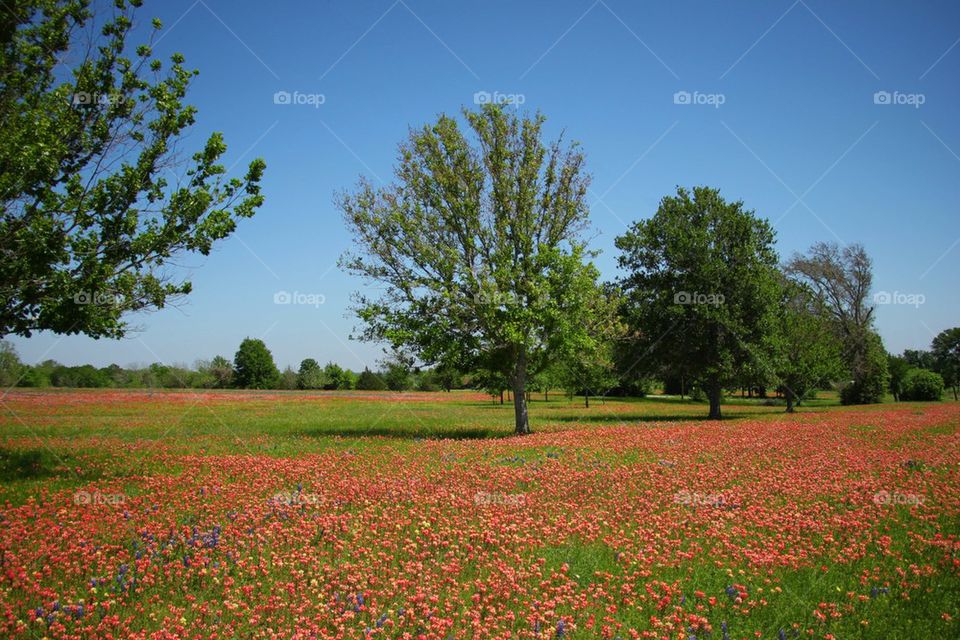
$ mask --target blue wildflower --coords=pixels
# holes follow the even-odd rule
[[[563,638],[565,631],[565,623],[563,619],[558,621],[556,631],[556,638]]]

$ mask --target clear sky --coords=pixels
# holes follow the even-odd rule
[[[520,109],[543,111],[551,138],[562,130],[583,144],[594,179],[591,196],[592,246],[603,252],[597,262],[605,278],[616,277],[614,240],[630,222],[653,214],[660,198],[681,185],[717,185],[728,199],[740,199],[774,224],[783,259],[817,241],[862,242],[874,260],[875,293],[887,292],[892,303],[877,306],[877,325],[889,351],[928,347],[935,332],[960,324],[960,178],[960,4],[953,0],[915,2],[802,0],[630,2],[626,0],[379,0],[335,1],[147,0],[138,17],[145,25],[155,15],[165,22],[157,53],[181,52],[200,73],[189,96],[200,112],[187,144],[198,149],[211,130],[222,130],[230,147],[227,161],[238,173],[256,155],[266,159],[265,206],[207,258],[193,257],[180,261],[195,290],[182,306],[132,317],[141,330],[120,341],[42,335],[12,340],[26,363],[51,358],[70,364],[187,363],[221,354],[231,357],[244,336],[263,337],[281,367],[311,357],[356,369],[377,363],[380,347],[350,340],[349,294],[364,285],[338,270],[335,260],[351,243],[332,200],[335,192],[353,186],[360,175],[390,181],[397,145],[412,127],[473,105],[477,92],[513,96]],[[277,292],[299,293],[298,301],[323,304],[274,304]]]

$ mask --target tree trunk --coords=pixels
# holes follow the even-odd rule
[[[503,405],[504,403],[504,390],[501,390],[500,393],[500,404]]]
[[[589,392],[587,391],[585,391],[585,397],[584,395],[585,403],[585,408],[589,408]]]
[[[786,413],[795,413],[794,404],[794,393],[790,387],[786,387],[785,391],[786,403]]]
[[[515,433],[518,435],[530,434],[525,388],[526,384],[526,354],[521,352],[518,357],[515,367],[513,378],[513,389],[515,416]]]
[[[549,396],[548,398],[549,392],[550,391],[546,390],[544,392],[544,396],[545,402],[549,402]]]
[[[722,419],[721,414],[721,394],[722,390],[719,380],[714,379],[710,381],[708,390],[710,406],[708,419],[714,420],[718,420]]]

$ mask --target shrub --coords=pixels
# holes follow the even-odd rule
[[[942,377],[935,372],[923,369],[912,369],[906,373],[903,383],[903,388],[901,394],[902,399],[909,401],[937,401],[941,399],[944,389],[944,382]]]

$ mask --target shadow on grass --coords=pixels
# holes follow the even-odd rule
[[[459,429],[455,427],[448,427],[442,430],[435,430],[419,427],[393,426],[380,426],[368,428],[359,425],[343,427],[310,429],[301,431],[301,435],[314,438],[329,437],[357,438],[372,437],[379,437],[402,440],[430,439],[473,440],[492,439],[509,437],[514,435],[512,429],[477,428],[475,427]]]
[[[48,478],[57,474],[58,461],[48,452],[41,450],[18,450],[0,449],[0,481],[9,482],[17,480]]]
[[[592,409],[584,409],[582,414],[577,415],[550,417],[549,422],[581,423],[623,423],[648,422],[652,423],[661,422],[708,422],[707,413],[687,414],[628,414],[622,413],[588,414]],[[724,412],[722,416],[723,421],[739,419],[766,414],[758,412],[749,413],[731,412]]]

